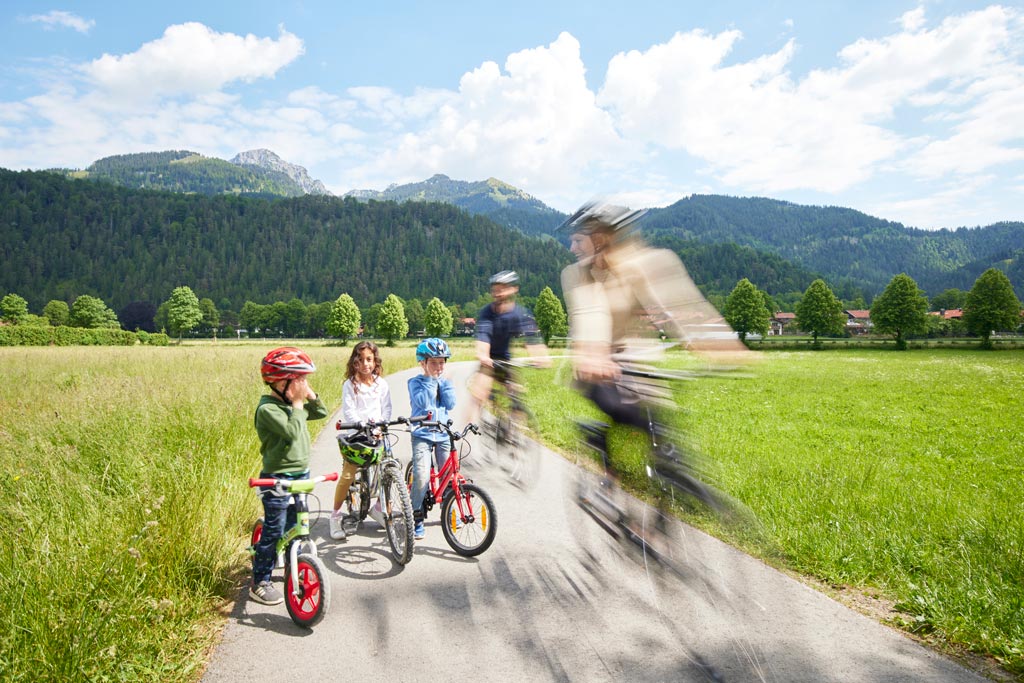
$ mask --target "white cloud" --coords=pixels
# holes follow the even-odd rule
[[[194,94],[214,92],[235,81],[251,82],[257,79],[273,77],[276,72],[303,54],[303,40],[281,28],[277,39],[217,32],[200,23],[191,22],[168,27],[161,38],[144,44],[135,52],[118,56],[107,54],[82,67],[82,71],[101,88],[114,95],[135,99],[159,95]]]
[[[656,148],[682,149],[705,162],[721,181],[744,192],[811,190],[838,193],[874,176],[881,169],[895,164],[922,175],[942,176],[964,167],[967,150],[975,152],[964,169],[973,172],[1020,158],[1017,127],[1010,122],[1024,120],[1020,57],[1009,49],[1020,30],[1015,13],[999,6],[947,19],[937,28],[926,31],[923,8],[914,9],[900,17],[901,32],[878,40],[860,39],[839,51],[840,67],[814,70],[799,79],[788,71],[795,48],[793,40],[777,52],[744,62],[727,63],[740,34],[737,30],[711,35],[699,30],[674,35],[668,42],[645,50],[617,54],[612,60],[597,102],[612,112],[625,136]],[[956,130],[941,127],[929,140],[900,133],[900,115],[936,123],[935,106],[942,106],[941,115],[960,122]],[[967,110],[950,112],[959,102],[976,104]]]
[[[364,181],[378,184],[405,179],[421,179],[439,171],[460,178],[498,177],[531,192],[542,189],[550,196],[576,192],[584,171],[592,164],[611,163],[627,153],[614,128],[611,116],[597,105],[594,94],[587,86],[578,40],[564,32],[550,45],[513,53],[505,61],[504,70],[492,61],[462,75],[457,92],[422,91],[404,98],[385,88],[361,88],[348,91],[363,107],[381,117],[406,123],[417,116],[427,116],[425,125],[407,128],[380,157],[356,170]]]
[[[91,19],[85,19],[68,11],[53,10],[45,14],[38,14],[29,16],[27,21],[37,23],[41,23],[46,30],[53,30],[58,27],[70,28],[84,34],[88,32],[95,25],[95,21]]]
[[[908,226],[929,229],[945,227],[974,226],[991,222],[998,219],[979,219],[979,216],[998,216],[1000,210],[991,200],[979,199],[997,178],[991,175],[976,175],[956,182],[944,184],[931,191],[924,189],[922,194],[910,199],[891,199],[883,198],[862,208],[869,214],[899,221]]]

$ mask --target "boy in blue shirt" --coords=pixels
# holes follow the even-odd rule
[[[454,410],[456,397],[454,387],[451,381],[443,378],[446,362],[451,355],[448,345],[440,338],[427,338],[417,346],[416,355],[423,373],[409,379],[408,386],[412,415],[419,416],[430,412],[432,420],[444,422],[450,418],[449,411]],[[420,540],[425,536],[423,502],[428,484],[432,452],[436,457],[438,470],[443,466],[449,456],[447,435],[436,429],[418,427],[412,433],[412,461],[413,479],[411,495],[415,522],[413,539]]]

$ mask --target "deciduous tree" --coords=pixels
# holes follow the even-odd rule
[[[202,320],[202,312],[198,298],[189,286],[179,286],[173,290],[171,296],[167,301],[167,318],[168,326],[172,333],[177,333],[180,342],[183,333],[192,329]]]
[[[433,297],[428,304],[424,316],[424,329],[428,337],[436,337],[447,336],[452,333],[454,323],[454,319],[451,312],[438,297]]]
[[[725,307],[725,319],[738,334],[741,341],[745,341],[747,334],[758,334],[763,336],[767,334],[769,328],[770,312],[767,307],[764,294],[751,282],[746,277],[739,281],[726,300]]]
[[[568,335],[567,317],[562,303],[550,287],[545,287],[538,296],[534,311],[535,319],[545,344],[549,343],[551,338],[557,336],[564,336]]]
[[[837,336],[843,333],[846,320],[841,303],[835,296],[827,284],[821,279],[815,279],[807,289],[796,309],[796,323],[799,328],[812,334],[815,348],[820,348],[819,335],[832,335]]]
[[[361,316],[360,311],[353,298],[348,293],[342,293],[332,305],[331,312],[327,322],[327,332],[333,336],[340,338],[343,343],[357,334],[361,323]]]
[[[81,295],[72,303],[70,322],[72,326],[87,328],[109,328],[116,329],[120,327],[116,314],[108,307],[102,299],[88,295]]]
[[[28,315],[28,304],[26,300],[17,294],[9,293],[0,300],[0,320],[10,323],[15,324],[19,323],[24,317]]]
[[[43,307],[43,313],[49,321],[50,325],[55,327],[60,326],[67,325],[70,319],[70,309],[67,303],[62,300],[51,300]]]
[[[409,327],[401,300],[394,294],[389,294],[383,303],[377,321],[377,334],[385,338],[388,346],[394,346],[394,340],[407,336]]]
[[[906,349],[906,336],[927,331],[927,317],[928,301],[923,292],[909,275],[902,273],[893,277],[883,292],[873,301],[871,309],[871,321],[874,329],[883,334],[889,334],[894,337],[898,350]]]
[[[1017,298],[1009,279],[1002,271],[991,267],[979,276],[968,294],[964,307],[964,322],[969,331],[982,337],[984,347],[991,348],[990,334],[994,331],[1015,329],[1021,322],[1021,303]]]

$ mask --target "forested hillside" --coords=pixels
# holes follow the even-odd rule
[[[263,302],[284,301],[297,297],[311,303],[332,300],[345,291],[364,305],[385,299],[386,295],[460,302],[486,289],[487,278],[499,269],[514,268],[522,274],[524,293],[535,297],[546,284],[559,290],[559,270],[573,257],[555,243],[526,237],[484,218],[445,204],[374,202],[319,196],[275,200],[131,190],[107,184],[68,179],[54,173],[0,171],[0,241],[3,251],[0,291],[19,293],[35,311],[52,298],[70,301],[82,294],[96,295],[116,309],[131,301],[163,302],[177,285],[190,285],[199,296],[227,302],[237,309],[246,301]]]
[[[1024,294],[1021,257],[1024,250],[1024,223],[1002,223],[982,228],[964,228],[930,231],[907,228],[900,224],[875,218],[848,208],[803,206],[771,199],[696,195],[663,209],[652,210],[642,223],[649,235],[670,235],[680,239],[706,243],[731,242],[774,253],[798,265],[821,274],[831,282],[861,288],[867,299],[880,292],[894,275],[905,271],[928,293],[934,295],[949,287],[969,289],[978,275],[989,267],[997,267],[1008,273],[1019,294]]]
[[[98,160],[83,171],[69,172],[73,177],[107,181],[130,188],[162,190],[210,195],[227,194],[297,197],[306,194],[302,187],[286,173],[250,165],[239,165],[220,159],[202,156],[190,151],[173,151],[117,155]]]

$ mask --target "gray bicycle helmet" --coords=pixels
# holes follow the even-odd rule
[[[380,441],[367,436],[364,432],[357,432],[353,434],[338,434],[337,438],[340,452],[344,459],[360,467],[376,463],[382,452]]]
[[[603,230],[617,234],[625,233],[634,224],[647,213],[646,209],[633,210],[626,207],[614,205],[598,200],[591,200],[583,205],[563,222],[555,231],[569,234],[578,233],[589,234],[595,231]]]
[[[515,271],[503,270],[491,276],[489,280],[489,286],[500,285],[504,285],[519,286],[519,276]]]

